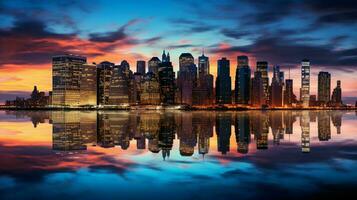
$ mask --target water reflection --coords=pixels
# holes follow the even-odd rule
[[[306,153],[311,152],[310,137],[310,123],[317,121],[318,141],[329,141],[331,137],[331,121],[336,130],[337,134],[341,134],[343,112],[335,111],[320,111],[316,112],[304,111],[285,111],[263,112],[258,111],[240,112],[162,112],[158,111],[134,112],[92,112],[70,111],[53,111],[51,112],[7,112],[8,115],[15,115],[17,119],[26,116],[30,118],[35,128],[46,122],[52,123],[52,149],[61,152],[71,152],[84,151],[90,146],[99,146],[103,148],[119,148],[126,151],[131,145],[140,150],[147,150],[155,154],[160,153],[165,161],[169,157],[176,139],[178,143],[178,149],[181,156],[192,156],[196,151],[203,156],[210,153],[212,142],[216,142],[216,150],[222,154],[226,154],[232,151],[242,154],[248,154],[253,147],[255,150],[265,150],[269,148],[269,139],[271,135],[273,146],[278,145],[285,139],[293,135],[294,131],[294,124],[298,122],[301,129],[301,152]],[[233,145],[231,141],[231,137],[235,138]],[[217,140],[211,140],[216,135]],[[253,141],[254,145],[250,145]]]

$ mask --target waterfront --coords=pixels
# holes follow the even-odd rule
[[[175,111],[5,111],[0,111],[0,199],[53,199],[74,198],[97,199],[105,197],[132,199],[152,198],[159,199],[223,199],[235,197],[242,199],[257,198],[285,198],[302,199],[341,196],[351,193],[357,185],[356,159],[357,149],[356,127],[357,117],[356,112],[348,111],[250,111],[239,112]]]

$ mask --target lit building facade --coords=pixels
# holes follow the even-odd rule
[[[80,105],[97,105],[97,72],[96,65],[92,64],[83,64],[82,67],[81,79],[80,84]]]
[[[329,72],[319,72],[318,77],[318,100],[319,102],[324,104],[325,105],[329,103],[330,99],[331,91],[330,86],[331,88],[331,76]]]
[[[141,88],[142,94],[141,92],[140,100],[141,104],[148,105],[159,105],[161,102],[160,91],[160,87],[159,82],[154,73],[150,72],[148,72],[144,77],[142,83]]]
[[[113,63],[105,61],[97,65],[97,105],[108,105],[109,103],[110,89],[111,81],[114,70],[114,63]]]
[[[263,83],[262,79],[261,72],[257,71],[254,73],[254,77],[252,78],[251,85],[251,105],[254,107],[259,107],[265,104],[264,91]]]
[[[256,64],[256,71],[262,72],[261,73],[262,79],[264,91],[264,97],[267,102],[269,99],[269,85],[268,68],[268,62],[264,61],[258,61]]]
[[[309,106],[310,90],[310,61],[305,59],[305,60],[302,61],[301,74],[301,99],[303,107],[307,107]]]
[[[248,57],[243,55],[244,56],[238,56],[237,59],[237,64],[235,80],[235,93],[234,99],[235,97],[235,103],[243,104],[242,103],[244,94],[241,95],[240,92],[242,92],[246,90],[246,87],[249,85],[242,85],[240,84],[245,84],[245,81],[246,77],[240,79],[240,73],[242,73],[245,71],[246,73],[246,69],[241,72],[240,71],[240,69],[245,68],[249,68],[249,61]],[[239,83],[242,81],[244,81],[244,83]],[[249,91],[249,86],[248,89]],[[250,79],[250,76],[249,77]]]
[[[86,58],[81,56],[71,55],[61,55],[52,57],[52,101],[52,105],[57,106],[80,106],[80,86],[82,69],[82,65],[86,63]]]

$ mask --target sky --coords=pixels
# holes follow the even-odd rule
[[[217,75],[217,58],[228,57],[231,61],[231,75],[234,82],[236,63],[236,57],[240,55],[248,55],[250,59],[250,67],[255,71],[256,61],[264,60],[269,62],[270,72],[273,65],[279,65],[287,77],[294,78],[294,92],[299,97],[300,77],[300,61],[306,58],[311,61],[311,94],[317,94],[317,75],[319,71],[329,71],[332,77],[331,88],[335,87],[337,80],[341,80],[345,99],[351,99],[357,95],[357,71],[357,0],[273,0],[269,1],[257,0],[253,1],[245,0],[207,0],[203,1],[185,0],[138,0],[134,1],[86,0],[70,0],[56,1],[34,0],[0,0],[0,102],[19,96],[27,96],[36,84],[41,91],[50,91],[52,87],[51,68],[51,57],[59,54],[70,53],[86,56],[89,63],[107,61],[118,63],[125,59],[130,63],[132,71],[136,70],[136,60],[142,59],[147,60],[154,56],[160,57],[163,50],[169,51],[176,71],[178,67],[178,56],[184,52],[190,52],[197,59],[203,50],[210,59],[212,75]]]

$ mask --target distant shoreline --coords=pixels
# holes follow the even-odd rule
[[[133,107],[111,108],[64,108],[58,108],[60,107],[54,108],[47,107],[29,108],[22,108],[8,107],[0,106],[0,110],[19,111],[76,111],[141,111],[164,110],[171,110],[194,111],[280,111],[299,111],[308,110],[315,111],[324,110],[322,111],[336,110],[357,111],[357,107],[337,107],[315,108],[256,108],[236,107],[232,108],[226,107],[219,108],[215,107],[208,108],[186,107],[157,107],[153,106],[149,107]]]

